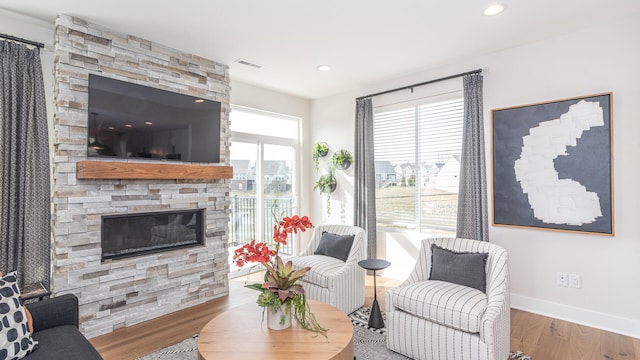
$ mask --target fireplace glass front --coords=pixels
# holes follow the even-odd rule
[[[204,245],[204,232],[203,209],[183,210],[177,211],[114,215],[102,216],[102,260],[116,259],[166,251],[180,248]]]

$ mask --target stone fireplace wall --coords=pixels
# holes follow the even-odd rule
[[[227,252],[230,180],[81,180],[76,177],[76,162],[87,160],[88,77],[90,73],[222,102],[221,163],[229,165],[229,75],[227,66],[143,39],[105,28],[71,16],[61,15],[56,19],[54,78],[55,109],[54,124],[53,247],[51,284],[53,295],[72,293],[79,297],[81,330],[89,338],[201,303],[228,294],[228,257]],[[170,251],[127,259],[101,262],[101,215],[197,208],[206,209],[205,246]]]

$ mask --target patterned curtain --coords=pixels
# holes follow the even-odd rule
[[[463,138],[460,175],[457,220],[457,237],[480,240],[489,242],[488,229],[488,221],[487,190],[485,164],[483,118],[483,97],[482,93],[483,79],[482,74],[476,73],[463,76],[464,103]]]
[[[0,160],[0,232],[0,271],[18,270],[18,282],[20,286],[40,282],[49,287],[50,268],[50,183],[48,138],[43,79],[39,53],[39,49],[30,49],[26,46],[8,41],[0,41],[0,146],[2,153]]]
[[[355,225],[361,227],[366,231],[367,241],[367,258],[376,258],[376,218],[375,195],[375,176],[373,134],[373,108],[371,98],[356,99],[355,140],[355,163],[354,167],[355,171],[354,198],[354,219]]]

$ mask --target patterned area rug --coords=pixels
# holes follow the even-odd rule
[[[375,329],[368,326],[368,322],[371,310],[371,307],[363,307],[351,314],[349,316],[354,326],[354,352],[357,360],[404,360],[410,359],[386,348],[386,328]],[[382,316],[386,322],[386,315],[383,311]]]
[[[386,344],[386,328],[377,329],[369,328],[368,323],[370,312],[370,307],[363,307],[349,315],[354,327],[354,351],[355,355],[358,360],[407,360],[408,358],[402,355],[387,349]],[[135,360],[197,360],[197,334],[192,337],[181,342]],[[530,360],[532,358],[520,352],[512,352],[508,360]],[[386,314],[383,312],[383,318],[386,322]]]
[[[509,359],[512,360],[529,360],[533,359],[529,356],[524,354],[520,351],[515,351],[517,352],[511,352],[510,355]]]
[[[138,360],[197,360],[198,356],[197,347],[197,341],[198,335],[196,334],[190,338],[186,339],[181,342],[162,349],[142,357],[135,359]]]

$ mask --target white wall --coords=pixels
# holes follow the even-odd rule
[[[493,240],[508,249],[511,259],[513,305],[568,319],[587,323],[640,337],[640,312],[637,299],[640,295],[640,248],[636,228],[638,216],[636,208],[640,193],[636,180],[640,175],[637,157],[640,152],[640,142],[637,137],[640,132],[640,125],[638,121],[640,89],[639,83],[640,44],[637,40],[640,33],[640,18],[636,16],[625,21],[600,27],[488,56],[486,64],[490,69],[485,85],[485,119],[489,119],[489,109],[513,105],[613,91],[613,104],[615,237],[562,233],[494,227],[490,234]],[[582,275],[582,290],[555,286],[555,276],[558,271]]]
[[[302,118],[304,123],[308,123],[309,119],[310,104],[309,100],[281,93],[249,84],[232,79],[231,84],[232,89],[231,98],[232,105],[238,105],[266,111],[298,117]],[[233,77],[233,72],[230,76]]]
[[[310,142],[327,141],[333,146],[347,146],[352,149],[355,106],[355,97],[479,68],[484,69],[484,110],[486,149],[488,156],[487,176],[491,176],[490,141],[490,109],[613,91],[615,221],[615,237],[498,227],[490,227],[490,239],[508,249],[510,259],[512,303],[515,307],[634,336],[640,338],[640,309],[637,305],[640,297],[640,237],[637,231],[640,169],[638,165],[640,124],[638,117],[640,110],[640,42],[640,16],[634,16],[624,20],[547,40],[462,61],[443,68],[381,83],[347,93],[317,100],[312,103]],[[416,255],[420,235],[394,233],[378,235],[380,255],[389,258],[393,265],[384,275],[402,278],[408,273]],[[582,289],[555,286],[557,271],[582,275]],[[335,202],[347,204],[345,223],[352,220],[352,173],[344,192],[338,193]],[[323,202],[316,194],[312,194],[315,212],[322,208]],[[328,220],[341,221],[340,213],[333,213]]]
[[[329,146],[329,152],[327,156],[320,158],[318,172],[312,164],[305,177],[312,187],[320,176],[329,172],[331,155],[343,148],[354,154],[354,133],[355,95],[351,94],[347,96],[341,96],[314,101],[312,106],[309,144],[313,145],[318,142],[326,142]],[[345,171],[336,169],[335,174],[337,185],[336,190],[330,195],[331,209],[330,215],[327,214],[327,206],[326,195],[320,195],[319,191],[312,191],[309,197],[312,201],[311,215],[319,223],[326,224],[330,223],[343,224],[353,224],[353,185],[354,165]]]

